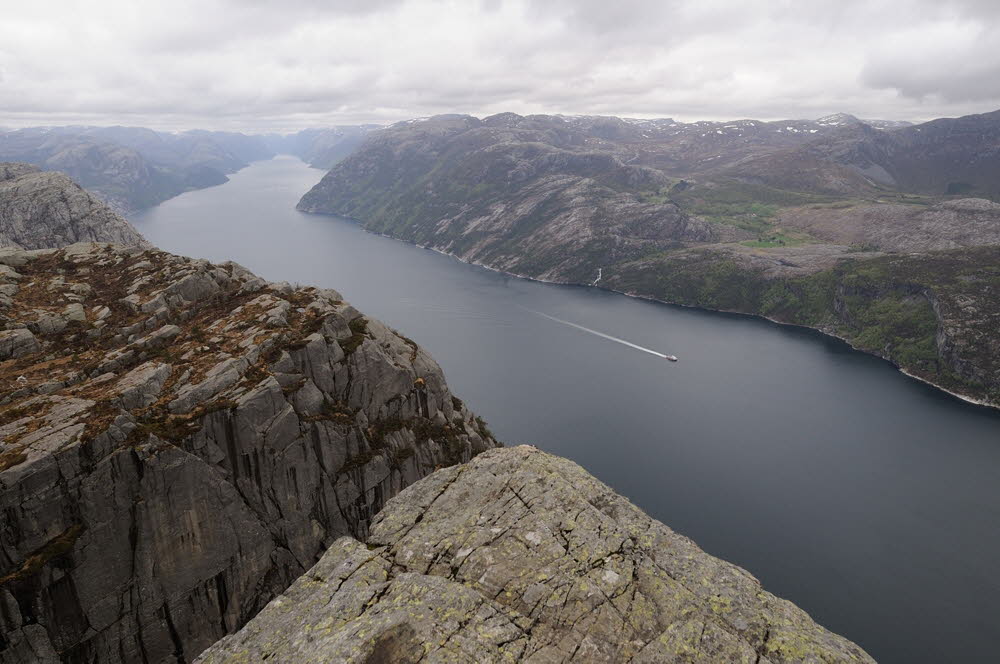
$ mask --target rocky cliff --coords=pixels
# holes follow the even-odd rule
[[[30,249],[52,248],[83,241],[113,242],[129,246],[148,246],[141,234],[127,221],[113,212],[65,175],[53,172],[42,172],[34,166],[15,163],[0,163],[0,247],[8,246]]]
[[[366,544],[347,537],[338,540],[317,564],[238,633],[222,640],[199,657],[201,664],[357,662],[602,662],[743,662],[750,664],[789,662],[873,662],[860,647],[817,626],[801,609],[764,591],[748,572],[703,553],[694,543],[653,520],[572,462],[522,446],[485,452],[468,463],[441,470],[411,486],[389,502],[375,520]]]
[[[467,461],[476,453],[497,445],[483,423],[449,392],[438,366],[415,343],[356,311],[334,291],[266,283],[235,263],[215,265],[150,249],[102,244],[75,244],[62,249],[0,251],[0,555],[0,663],[187,663],[206,647],[241,626],[318,560],[341,536],[367,537],[373,515],[398,491],[437,468]]]

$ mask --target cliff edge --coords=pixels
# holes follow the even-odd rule
[[[335,291],[268,283],[235,263],[215,264],[136,247],[88,243],[44,251],[0,250],[0,536],[0,663],[186,663],[222,636],[237,629],[311,567],[340,536],[366,537],[371,517],[400,489],[441,467],[463,462],[497,444],[483,424],[448,390],[439,367],[418,345],[351,307]]]
[[[750,664],[789,662],[874,662],[860,647],[818,626],[801,609],[764,591],[750,573],[702,552],[693,542],[655,521],[572,462],[521,446],[487,451],[467,463],[439,471],[401,492],[376,517],[366,544],[347,537],[336,542],[317,565],[236,634],[211,647],[198,661],[203,664],[268,661],[278,664],[336,662],[366,663],[467,662],[743,662]]]

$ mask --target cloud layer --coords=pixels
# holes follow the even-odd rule
[[[156,2],[52,0],[6,7],[0,26],[0,126],[81,123],[257,130],[397,120],[443,112],[486,114],[499,111],[598,114],[699,119],[815,117],[840,110],[867,117],[915,120],[1000,109],[1000,3],[993,0],[842,0],[838,2],[681,0],[349,0],[331,3],[320,0],[180,0]]]

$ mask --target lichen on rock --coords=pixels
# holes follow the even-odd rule
[[[202,664],[269,661],[277,664],[401,662],[745,662],[749,664],[789,662],[873,662],[860,647],[816,625],[803,610],[766,592],[749,572],[702,552],[693,542],[655,521],[571,461],[521,446],[487,451],[467,463],[437,471],[392,498],[375,520],[366,544],[346,536],[335,543],[320,562],[235,635],[223,639],[196,660]]]

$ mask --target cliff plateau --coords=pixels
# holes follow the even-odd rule
[[[462,462],[497,444],[484,425],[448,390],[438,366],[416,344],[355,310],[334,291],[267,283],[233,262],[217,265],[142,248],[83,242],[60,249],[0,250],[0,525],[0,663],[186,663],[219,638],[239,628],[310,567],[342,536],[366,537],[373,516],[396,492],[437,468]]]

